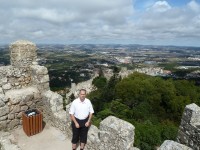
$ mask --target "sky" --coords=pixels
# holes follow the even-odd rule
[[[0,0],[0,44],[8,44],[20,39],[29,40],[37,44],[41,43],[52,44],[133,44],[156,45],[198,46],[200,46],[200,0],[121,0]]]

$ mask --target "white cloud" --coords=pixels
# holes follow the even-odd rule
[[[194,0],[193,0],[189,2],[188,5],[189,8],[196,12],[200,12],[200,5]]]
[[[134,6],[131,0],[72,0],[36,0],[32,1],[22,0],[10,0],[8,1],[0,2],[0,15],[1,13],[0,28],[1,33],[0,40],[1,41],[11,42],[18,39],[22,39],[26,38],[35,42],[43,42],[48,43],[52,42],[75,43],[126,43],[155,44],[169,44],[177,42],[183,44],[188,39],[189,45],[199,45],[198,39],[200,38],[200,17],[199,13],[200,7],[199,3],[193,0],[186,5],[181,7],[174,7],[165,1],[147,0],[146,5],[148,4],[148,9],[141,11],[134,10]]]
[[[157,12],[157,11],[160,12],[164,12],[170,9],[171,9],[171,7],[168,3],[167,1],[158,1],[150,8],[152,9]]]

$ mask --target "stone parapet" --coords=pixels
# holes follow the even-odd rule
[[[10,58],[11,64],[11,65],[16,67],[19,68],[24,67],[28,67],[33,64],[32,63],[36,61],[37,56],[36,51],[37,49],[35,44],[29,41],[25,40],[19,40],[13,43],[9,46],[10,51],[10,55],[11,59]]]
[[[195,150],[200,150],[200,107],[193,103],[193,104],[188,105],[186,106],[182,117],[181,124],[179,127],[179,129],[177,139],[178,142],[186,145],[194,149]]]
[[[7,129],[12,129],[22,124],[22,119],[21,117],[23,112],[27,110],[37,108],[43,111],[44,102],[40,100],[42,99],[41,94],[44,92],[49,90],[49,78],[48,71],[46,67],[37,65],[36,59],[37,57],[36,49],[37,51],[36,45],[31,42],[23,40],[20,40],[13,43],[9,46],[10,49],[11,65],[7,66],[1,66],[0,69],[0,129],[4,130]]]
[[[193,149],[184,145],[170,140],[168,140],[164,141],[164,143],[160,146],[161,147],[156,150],[193,150]]]
[[[41,101],[40,93],[38,89],[34,87],[29,87],[27,88],[10,90],[8,91],[4,94],[0,94],[0,127],[2,130],[7,129],[12,129],[22,124],[22,119],[21,117],[23,112],[29,109],[32,109],[37,108],[38,103]]]

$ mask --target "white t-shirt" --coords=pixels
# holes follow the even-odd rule
[[[91,103],[89,99],[85,98],[85,100],[83,102],[79,99],[81,98],[78,98],[73,101],[69,111],[70,112],[68,113],[73,115],[80,120],[82,120],[86,119],[89,115],[90,113],[94,113],[94,111]]]

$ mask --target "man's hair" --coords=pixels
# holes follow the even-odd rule
[[[80,89],[79,91],[79,95],[81,91],[84,91],[86,94],[86,89]]]

